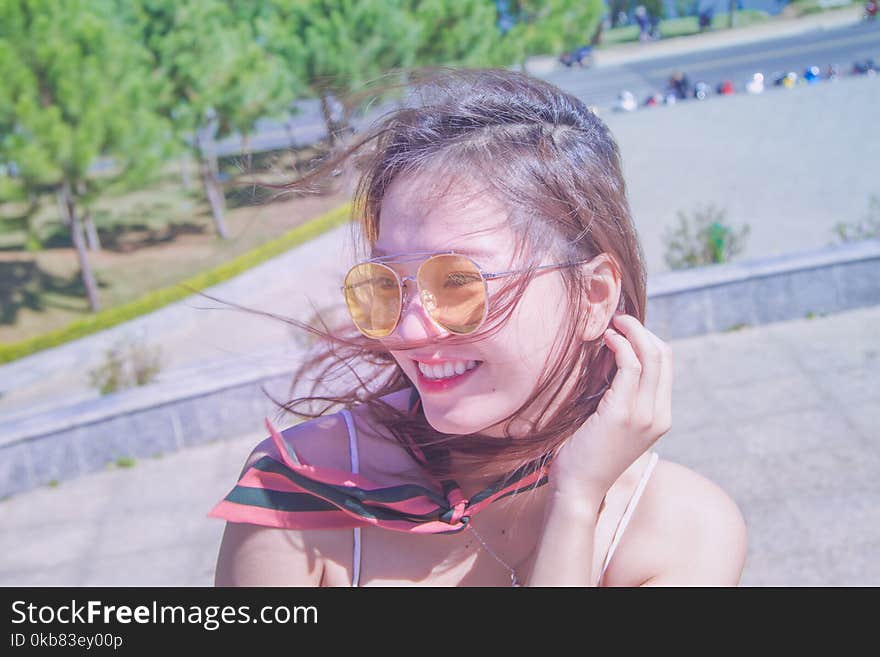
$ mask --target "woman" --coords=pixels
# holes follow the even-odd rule
[[[645,327],[645,277],[642,254],[626,198],[618,148],[606,126],[580,101],[547,83],[506,70],[458,70],[415,81],[416,101],[388,115],[349,149],[291,187],[301,188],[355,156],[361,170],[354,201],[366,257],[353,264],[340,290],[351,318],[351,335],[305,327],[331,345],[299,371],[298,378],[328,359],[331,363],[314,380],[325,381],[357,361],[375,366],[351,391],[307,397],[344,408],[336,414],[296,412],[313,420],[271,434],[249,456],[238,485],[210,514],[227,520],[214,580],[218,586],[292,585],[297,586],[543,586],[736,585],[746,554],[746,528],[738,506],[715,483],[680,465],[661,459],[651,446],[671,428],[672,351]]]

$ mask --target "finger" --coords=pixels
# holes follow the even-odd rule
[[[662,355],[660,350],[647,329],[636,317],[626,314],[618,314],[613,319],[615,325],[625,331],[625,336],[632,346],[641,364],[642,369],[638,391],[634,409],[636,419],[639,425],[646,429],[653,425],[658,383],[661,372],[662,362]]]
[[[674,376],[674,355],[671,346],[649,331],[648,333],[657,345],[662,355],[662,361],[655,403],[655,418],[662,429],[666,432],[671,428],[672,416],[672,391]]]
[[[632,347],[625,337],[610,327],[605,334],[605,342],[614,353],[617,369],[608,391],[602,401],[608,400],[623,413],[625,413],[627,418],[631,418],[635,411],[635,401],[638,395],[639,381],[641,377],[641,365]]]

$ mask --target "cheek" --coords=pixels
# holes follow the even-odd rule
[[[530,374],[538,373],[547,363],[553,350],[553,344],[562,327],[560,308],[564,308],[564,301],[557,290],[539,278],[534,280],[514,310],[509,322],[498,335],[499,348],[503,348],[507,352],[509,364]]]
[[[543,277],[533,281],[517,308],[515,319],[517,332],[517,341],[532,352],[546,353],[551,347],[562,327],[562,313],[561,309],[565,307],[566,303],[556,286],[547,284],[546,280],[551,277]]]

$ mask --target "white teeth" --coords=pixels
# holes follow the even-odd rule
[[[477,361],[471,360],[467,361],[450,361],[440,364],[427,364],[418,362],[418,366],[420,370],[427,378],[436,379],[450,378],[450,377],[462,374],[466,371],[472,369],[477,366]]]

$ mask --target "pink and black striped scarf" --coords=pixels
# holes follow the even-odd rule
[[[548,462],[538,458],[467,499],[453,480],[439,482],[440,491],[409,483],[381,487],[358,473],[306,464],[266,417],[265,423],[281,457],[281,462],[266,455],[251,465],[228,494],[207,515],[233,522],[291,529],[324,529],[378,526],[397,531],[420,533],[456,533],[466,528],[470,517],[497,500],[547,483]],[[414,388],[410,398],[410,414],[415,412],[420,401]]]

